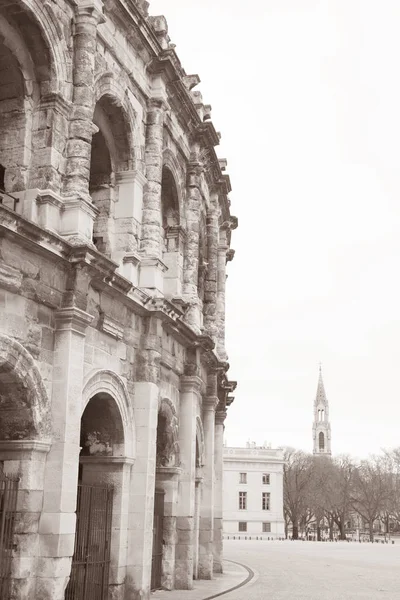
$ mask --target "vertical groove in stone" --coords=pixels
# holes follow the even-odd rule
[[[147,180],[143,198],[141,252],[147,257],[162,258],[161,237],[161,189],[163,158],[163,129],[164,123],[165,105],[163,101],[153,99],[150,104],[149,110],[147,118],[145,156],[146,176]]]

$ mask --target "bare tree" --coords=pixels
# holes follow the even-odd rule
[[[370,540],[374,541],[374,523],[384,512],[390,500],[391,492],[388,482],[387,472],[382,457],[371,457],[370,459],[362,461],[358,467],[354,470],[354,486],[352,494],[352,505],[354,509],[364,520],[368,524]]]
[[[313,462],[311,456],[301,451],[290,448],[286,448],[284,458],[285,458],[284,469],[284,511],[287,518],[292,524],[293,539],[298,539],[299,535],[299,526],[306,514],[310,506],[310,502],[311,482],[313,474]]]

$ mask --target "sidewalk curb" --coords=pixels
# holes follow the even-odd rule
[[[254,578],[255,574],[253,570],[247,566],[239,562],[226,559],[223,560],[237,565],[242,567],[247,570],[248,574],[246,578],[241,582],[230,588],[216,594],[203,598],[203,600],[212,600],[219,597],[236,590],[242,587],[248,583]]]

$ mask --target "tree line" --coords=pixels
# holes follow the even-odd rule
[[[385,534],[400,530],[400,448],[385,451],[380,455],[356,462],[348,454],[332,458],[319,455],[315,456],[289,447],[285,451],[284,478],[284,511],[286,535],[296,539],[313,531],[318,540],[322,540],[322,533],[326,531],[331,540],[336,534],[341,540],[346,540],[346,534],[359,528],[368,532],[369,539],[373,542],[378,523]]]

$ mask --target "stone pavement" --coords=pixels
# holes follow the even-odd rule
[[[151,600],[210,600],[226,593],[230,590],[242,585],[253,577],[254,573],[240,564],[226,560],[223,561],[224,574],[215,574],[213,580],[198,580],[194,581],[194,590],[175,590],[171,591],[159,590],[151,594]]]

